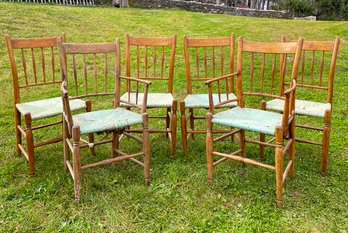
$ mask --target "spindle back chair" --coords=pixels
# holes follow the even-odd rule
[[[37,38],[11,38],[6,34],[6,40],[11,67],[14,93],[14,115],[17,153],[25,156],[29,163],[29,174],[34,176],[35,170],[35,156],[34,149],[38,147],[62,141],[61,137],[54,138],[43,142],[35,142],[33,131],[51,126],[60,125],[62,121],[55,122],[34,126],[33,122],[62,114],[62,105],[60,97],[52,98],[54,96],[59,96],[59,85],[61,81],[57,48],[57,37]],[[78,100],[71,103],[74,110],[87,108],[85,102]],[[65,33],[58,37],[65,41]],[[26,127],[22,126],[22,115],[24,118]],[[25,146],[22,141],[23,136],[27,142]],[[52,87],[57,86],[57,91]]]
[[[275,171],[276,175],[276,184],[277,206],[282,206],[282,187],[287,175],[294,176],[295,141],[295,118],[294,107],[296,83],[295,78],[298,72],[299,61],[300,61],[303,39],[296,42],[278,43],[280,42],[258,42],[246,41],[240,36],[238,42],[237,65],[237,98],[227,100],[214,102],[212,87],[214,85],[220,85],[230,77],[222,77],[207,81],[209,95],[210,111],[207,115],[207,126],[206,145],[208,176],[208,180],[211,184],[213,176],[213,167],[228,159],[236,160],[245,164],[249,164],[258,166]],[[280,99],[284,101],[283,110],[282,114],[261,109],[249,108],[245,107],[245,96]],[[265,146],[275,148],[275,166],[270,165],[252,159],[246,158],[246,143],[252,143],[260,145],[260,152]],[[231,153],[222,153],[213,150],[213,143],[220,141],[238,132],[239,149]],[[276,73],[283,77],[285,74],[285,68],[287,63],[291,70],[291,78],[292,82],[289,89],[285,90],[279,86],[278,94],[273,90],[275,77]],[[227,133],[214,139],[212,134],[213,124],[221,125],[236,128]],[[222,112],[215,113],[215,108],[231,102],[237,102],[239,106]],[[245,139],[245,130],[260,133],[260,140]],[[284,171],[284,156],[287,151],[289,154],[289,161]],[[268,68],[272,78],[266,82],[265,74]],[[272,56],[270,65],[266,66],[267,56]],[[214,162],[213,156],[221,156],[223,158]],[[269,141],[265,142],[265,134],[272,137]],[[294,57],[291,62],[286,62],[289,55]],[[255,72],[256,68],[260,69],[258,79]],[[276,65],[277,56],[279,59],[279,70]],[[256,58],[260,59],[259,66],[255,66],[257,63]],[[265,106],[265,100],[261,100],[261,106]],[[252,58],[249,62],[245,57]],[[229,95],[227,90],[223,95]],[[283,140],[287,140],[286,144]]]
[[[155,116],[149,115],[149,118],[165,119],[166,128],[163,130],[150,128],[150,133],[165,133],[167,138],[169,137],[171,144],[171,157],[173,157],[175,153],[176,141],[176,120],[177,102],[173,95],[173,83],[174,67],[176,43],[176,36],[170,37],[153,38],[147,37],[133,37],[127,34],[126,37],[126,77],[134,77],[141,79],[152,81],[152,88],[153,92],[148,93],[147,108],[166,109],[166,115]],[[127,82],[127,93],[121,96],[121,100],[126,100],[130,102],[135,103],[142,100],[142,93],[139,93],[137,88],[135,93],[130,92],[130,86]],[[138,133],[142,131],[135,129],[128,129],[128,133]],[[167,82],[166,90],[161,89],[161,85],[163,88],[163,82]],[[134,97],[139,95],[139,99]]]
[[[144,80],[133,78],[120,77],[120,46],[118,37],[114,43],[82,44],[68,44],[58,40],[63,78],[63,82],[61,86],[62,96],[64,106],[63,119],[64,163],[65,168],[68,169],[74,181],[75,199],[78,203],[80,200],[80,184],[81,170],[113,163],[125,160],[131,160],[144,168],[146,186],[149,184],[149,137],[146,107],[148,88],[150,82]],[[74,115],[72,114],[69,100],[76,99],[98,97],[104,97],[111,96],[113,100],[109,102],[110,106],[100,110]],[[100,144],[111,143],[111,158],[90,164],[82,165],[81,160],[81,149],[87,147],[93,147]],[[128,84],[135,82],[138,89],[140,84],[144,86],[143,97],[142,103],[136,104],[126,101],[120,100],[121,92],[121,80],[125,80]],[[142,144],[142,151],[138,153],[128,154],[120,150],[120,136],[123,134]],[[102,132],[112,132],[113,136],[111,140],[103,139],[92,144],[80,137],[83,135]],[[141,138],[125,133],[125,129],[134,125],[142,125],[143,138]],[[120,107],[121,102],[140,109],[140,114],[132,112]],[[140,156],[145,160],[142,162],[134,158]],[[71,161],[70,152],[73,156],[73,161]],[[68,92],[68,82],[70,90]],[[73,81],[74,85],[70,85]]]
[[[322,148],[321,155],[322,159],[321,166],[321,172],[323,176],[325,174],[327,166],[330,132],[332,111],[333,85],[336,63],[340,39],[338,36],[334,41],[304,41],[301,62],[300,61],[299,75],[296,77],[298,89],[297,97],[295,105],[295,113],[298,115],[302,115],[312,117],[319,117],[324,119],[324,127],[317,127],[312,124],[296,124],[296,127],[311,130],[323,132],[322,142],[318,142],[297,137],[295,141],[321,146]],[[281,110],[282,100],[273,100],[266,103],[266,109]],[[289,80],[283,81],[284,86],[289,85]],[[286,42],[291,41],[283,37],[281,41]]]
[[[184,101],[180,101],[181,121],[182,143],[184,155],[187,153],[187,143],[189,138],[194,138],[194,134],[201,133],[206,133],[206,130],[195,130],[195,120],[205,120],[206,118],[202,116],[194,116],[194,108],[209,109],[209,98],[207,93],[199,93],[198,88],[199,84],[204,85],[204,82],[219,77],[231,77],[225,81],[228,95],[227,98],[236,98],[234,94],[235,77],[233,76],[234,70],[234,33],[230,37],[214,38],[192,38],[184,37],[184,51],[186,70],[186,80],[187,96]],[[220,89],[217,89],[218,94],[213,94],[213,98],[221,100]],[[220,107],[230,108],[236,106],[236,103],[231,103]],[[226,131],[215,130],[214,133],[222,133]],[[189,111],[188,116],[186,116],[186,107]],[[191,127],[188,131],[187,124]]]

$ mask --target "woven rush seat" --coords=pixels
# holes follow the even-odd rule
[[[56,98],[52,98],[35,101],[29,102],[25,102],[16,104],[16,107],[21,114],[24,115],[29,112],[31,115],[32,120],[42,119],[43,118],[50,117],[62,114],[63,112],[63,107],[62,98],[60,97],[54,97]],[[70,105],[72,111],[83,109],[87,108],[86,107],[85,101],[84,101],[80,99],[74,99],[76,100],[71,100],[69,101]]]
[[[323,118],[326,110],[331,110],[331,104],[329,103],[324,103],[311,101],[301,100],[295,100],[295,114],[310,116],[322,117]],[[279,99],[275,99],[266,103],[266,109],[280,111],[282,111],[284,106],[284,101]]]
[[[185,107],[190,108],[209,108],[209,95],[207,94],[188,94],[184,101],[185,103]],[[228,103],[221,106],[219,108],[233,107],[237,106],[237,102],[230,102],[232,103]],[[219,102],[219,99],[218,94],[213,94],[213,103],[215,104]],[[237,99],[237,98],[234,94],[230,93],[229,96],[229,100],[233,99]],[[226,95],[221,95],[221,102],[227,100]]]
[[[89,112],[73,115],[73,119],[74,125],[79,125],[81,134],[86,134],[93,133],[97,132],[110,131],[118,129],[123,129],[130,126],[143,123],[142,116],[137,113],[129,111],[123,108],[115,108],[117,109],[112,109]]]
[[[148,93],[147,106],[148,108],[165,107],[172,107],[174,98],[172,94],[170,93]],[[134,103],[136,103],[136,93],[130,93],[130,98],[129,102]],[[138,93],[138,98],[137,103],[140,104],[144,101],[143,100],[144,93]],[[121,96],[120,100],[123,101],[128,101],[128,92],[127,92]],[[127,106],[127,104],[121,102],[121,106]]]
[[[282,114],[278,113],[270,112],[262,110],[246,108],[235,107],[235,108],[220,112],[213,115],[212,122],[214,124],[218,124],[247,130],[261,133],[269,135],[274,135],[276,126],[281,125],[282,118]]]

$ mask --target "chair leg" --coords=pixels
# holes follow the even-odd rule
[[[244,158],[246,158],[246,151],[245,136],[245,132],[244,130],[240,130],[239,135],[239,139],[240,149],[242,150],[241,152],[241,156]]]
[[[260,145],[260,159],[263,160],[264,158],[264,150],[265,146],[264,145]],[[260,106],[261,110],[265,110],[266,108],[266,102],[267,101],[263,100],[260,102]],[[265,142],[265,134],[260,133],[259,136],[260,143],[261,142]]]
[[[327,166],[328,157],[329,145],[330,136],[331,120],[331,111],[329,110],[328,109],[325,113],[324,122],[325,124],[323,134],[323,140],[322,153],[322,157],[321,172],[322,176],[324,176],[326,172]]]
[[[94,140],[94,134],[92,133],[90,134],[88,134],[88,140],[90,145],[91,145],[93,146],[89,147],[90,153],[93,155],[95,155]],[[90,100],[87,100],[86,103],[86,110],[87,112],[91,112],[92,108]]]
[[[26,113],[25,115],[26,131],[25,129],[26,136],[27,152],[28,156],[29,168],[29,173],[32,177],[35,173],[35,167],[34,148],[34,142],[32,130],[31,125],[32,121],[30,113]]]
[[[260,160],[263,160],[264,158],[264,150],[265,152],[264,147],[265,149],[264,145],[260,145]],[[265,142],[265,134],[260,133],[259,136],[259,141],[261,142]]]
[[[170,115],[169,117],[171,110],[171,108],[166,108],[166,129],[165,127],[166,131],[170,126]],[[169,134],[170,133],[166,132],[166,138],[169,138]]]
[[[146,186],[149,186],[150,184],[150,140],[148,126],[148,115],[145,113],[142,114],[143,122],[143,142],[144,160],[144,168],[145,182]]]
[[[182,144],[183,152],[186,157],[187,153],[187,127],[186,123],[185,106],[185,102],[183,101],[181,102],[180,102],[181,120],[181,128],[182,140]]]
[[[281,207],[282,205],[282,195],[283,175],[283,164],[284,160],[283,153],[283,131],[281,127],[277,127],[275,133],[276,146],[275,150],[275,154],[276,182],[276,191],[277,207]]]
[[[207,167],[208,183],[211,184],[212,184],[213,178],[213,143],[212,124],[212,113],[208,113],[206,119],[206,125],[207,129],[206,138],[206,151],[207,163]]]
[[[176,149],[176,139],[177,121],[177,102],[175,99],[173,102],[172,112],[171,127],[171,156],[173,159]]]
[[[194,131],[194,113],[193,108],[189,108],[190,118],[190,127],[191,131],[193,131]],[[194,133],[192,132],[191,135],[191,138],[193,141],[194,137]]]
[[[290,145],[289,152],[289,160],[293,161],[289,171],[289,176],[292,177],[294,176],[294,171],[295,153],[295,120],[294,118],[290,124],[289,138],[292,140],[292,144]]]
[[[78,204],[80,201],[80,182],[81,170],[80,157],[81,159],[80,150],[80,144],[79,146],[80,140],[80,130],[79,126],[74,126],[72,129],[73,149],[73,164],[74,184],[75,200]]]
[[[16,141],[17,144],[16,145],[17,154],[19,155],[23,154],[22,153],[18,145],[20,144],[21,146],[22,142],[22,136],[20,130],[19,131],[18,126],[21,126],[21,115],[19,111],[15,108],[15,125]]]
[[[112,158],[114,158],[118,156],[118,154],[115,150],[115,149],[119,149],[119,133],[118,131],[114,131],[113,133],[112,140],[112,154],[111,152]]]
[[[67,170],[67,166],[66,161],[70,161],[70,149],[68,145],[66,140],[70,139],[69,138],[69,135],[67,123],[64,118],[63,116],[63,136],[62,134],[63,139],[64,155],[64,166],[65,170]]]

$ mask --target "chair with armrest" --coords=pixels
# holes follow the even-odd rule
[[[213,179],[213,167],[229,159],[235,160],[244,164],[249,164],[262,167],[276,172],[276,187],[277,205],[279,208],[282,204],[282,187],[287,175],[294,176],[295,144],[295,122],[294,105],[296,84],[295,77],[297,75],[303,40],[301,39],[297,42],[279,43],[281,42],[260,42],[244,41],[242,37],[239,37],[238,45],[237,66],[237,98],[225,101],[214,102],[213,98],[212,85],[218,85],[227,78],[218,78],[205,82],[208,86],[209,94],[210,111],[207,115],[207,124],[206,147],[208,178],[210,184]],[[283,110],[283,114],[264,110],[245,107],[246,96],[265,98],[269,98],[280,99],[284,101]],[[246,150],[246,143],[252,143],[260,145],[260,152],[265,146],[274,148],[275,166],[247,157]],[[294,59],[291,63],[291,71],[292,82],[288,90],[282,90],[281,87],[276,94],[275,87],[275,76],[278,74],[282,76],[288,63],[284,57],[287,55],[292,55]],[[228,136],[238,133],[239,149],[231,153],[219,152],[214,150],[214,143],[222,140]],[[234,128],[234,130],[221,136],[214,138],[212,133],[214,125],[221,125]],[[216,113],[214,112],[215,108],[230,102],[237,102],[238,106],[228,110]],[[254,132],[260,134],[260,140],[247,139],[244,131]],[[284,154],[289,152],[289,161],[284,170]],[[265,79],[268,68],[272,79]],[[265,142],[265,135],[272,137],[269,141]],[[213,156],[221,156],[221,159],[214,161]],[[271,65],[266,65],[268,57],[270,57]],[[279,57],[279,72],[276,63]],[[261,72],[254,72],[258,67]],[[262,105],[266,104],[264,100],[260,104]],[[277,86],[282,87],[279,83]],[[260,74],[259,78],[256,74]]]
[[[176,36],[170,37],[163,37],[159,38],[153,37],[133,37],[127,34],[126,35],[126,77],[134,77],[145,80],[153,81],[152,88],[155,92],[148,92],[147,108],[161,111],[161,109],[165,109],[165,115],[159,115],[155,116],[149,113],[149,118],[160,119],[165,119],[165,129],[156,129],[150,125],[150,133],[165,133],[167,138],[168,136],[171,144],[170,149],[171,157],[173,157],[175,153],[176,143],[176,124],[177,118],[176,114],[177,108],[177,102],[173,95],[173,82],[174,66],[176,43]],[[122,100],[134,103],[142,100],[143,93],[139,93],[137,88],[135,92],[131,92],[129,84],[127,82],[127,92],[121,96],[121,100]],[[141,133],[141,130],[135,129],[128,129],[127,133]],[[163,87],[162,83],[166,83],[166,89],[164,90],[160,88]],[[121,105],[131,109],[131,107],[124,104]],[[135,97],[139,95],[139,99]]]
[[[85,169],[113,163],[125,160],[129,160],[144,168],[146,186],[150,184],[149,175],[150,171],[149,164],[150,160],[149,155],[149,138],[148,123],[146,109],[147,95],[150,82],[134,78],[120,77],[120,53],[119,38],[114,43],[82,44],[73,44],[63,43],[59,40],[58,42],[60,54],[63,79],[61,89],[64,109],[63,114],[64,166],[70,173],[74,181],[75,199],[78,203],[80,200],[80,187],[81,171]],[[112,133],[112,139],[107,139],[103,138],[98,141],[93,143],[92,147],[103,144],[111,143],[111,158],[97,162],[83,165],[81,161],[81,149],[92,146],[81,136],[93,133],[104,133]],[[103,102],[106,97],[113,99],[113,106],[106,107],[104,106],[99,107],[100,109],[85,113],[76,114],[72,114],[70,102],[74,100],[89,98],[100,98],[104,100],[97,103]],[[139,153],[128,154],[120,149],[120,137],[129,126],[140,125],[143,134],[142,138],[137,137],[132,134],[130,138],[142,144],[142,149]],[[137,89],[144,85],[143,97],[142,101],[136,104],[120,100],[121,90],[121,80],[125,80],[129,83],[136,83]],[[127,110],[119,106],[122,102],[139,109],[140,113]],[[137,157],[143,157],[143,162],[135,159]]]

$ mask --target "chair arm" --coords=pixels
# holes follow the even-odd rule
[[[151,81],[146,80],[138,78],[130,77],[122,76],[118,76],[122,79],[128,80],[130,81],[134,81],[146,84],[147,86],[151,85]]]
[[[60,89],[61,87],[61,90],[63,97],[67,97],[68,96],[68,92],[66,88],[67,84],[66,81],[62,81],[61,85]]]
[[[292,82],[292,87],[288,89],[284,92],[284,95],[287,96],[291,94],[291,93],[295,91],[297,84],[296,85],[296,80],[293,79]]]
[[[209,85],[214,82],[219,81],[223,79],[224,79],[238,75],[238,72],[234,72],[236,73],[231,73],[226,75],[214,78],[211,79],[206,81],[205,82],[206,85]]]

